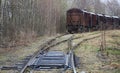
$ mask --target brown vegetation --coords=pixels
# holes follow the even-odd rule
[[[116,1],[118,0],[107,0],[107,2],[106,4],[101,2],[100,0],[64,0],[21,0],[23,1],[17,0],[0,0],[0,43],[2,47],[9,46],[9,42],[11,46],[12,45],[16,44],[16,39],[18,43],[18,41],[20,41],[20,45],[23,42],[23,44],[23,45],[29,41],[22,42],[24,41],[23,40],[26,38],[33,40],[31,38],[34,34],[38,36],[45,35],[54,35],[57,33],[65,32],[66,30],[66,26],[65,28],[66,22],[66,11],[70,8],[76,8],[85,9],[88,11],[98,13],[102,13],[110,15],[118,15],[119,17],[120,7],[119,9],[120,4]],[[24,38],[23,37],[22,33],[23,34],[26,34]],[[22,39],[22,41],[20,40]]]

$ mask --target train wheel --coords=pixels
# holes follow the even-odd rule
[[[76,28],[75,33],[78,33],[78,28]]]
[[[78,32],[82,32],[81,33],[84,31],[83,26],[81,26],[78,28]]]
[[[99,30],[97,31],[101,30],[101,25],[99,23],[96,27],[96,30]]]
[[[70,26],[67,27],[67,32],[70,33],[72,33],[72,27]]]
[[[90,29],[90,27],[85,27],[85,31],[88,32],[90,32],[91,27]]]
[[[118,29],[120,29],[120,25],[118,25]]]
[[[99,26],[94,26],[93,29],[93,31],[97,31],[99,28]]]
[[[73,32],[70,30],[67,31],[71,34]]]
[[[119,29],[119,24],[116,24],[116,29]]]
[[[88,27],[84,27],[84,32],[89,32],[90,30],[90,28]]]
[[[95,29],[96,28],[92,26],[90,29],[90,31],[94,31]]]

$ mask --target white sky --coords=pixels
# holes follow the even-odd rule
[[[101,0],[101,2],[106,3],[108,2],[106,1],[112,1],[110,0]],[[117,0],[119,3],[120,5],[120,0]]]
[[[107,3],[107,0],[101,0],[101,2],[106,3]]]

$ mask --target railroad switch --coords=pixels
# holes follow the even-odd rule
[[[30,67],[34,70],[38,70],[49,69],[59,69],[64,68],[62,69],[72,68],[71,64],[71,60],[70,57],[71,59],[71,54],[67,53],[69,54],[66,54],[61,51],[51,51],[49,52],[48,52],[44,54],[40,54],[38,58],[37,56],[35,61],[34,59],[34,62],[28,67]],[[74,61],[75,63],[75,60]]]

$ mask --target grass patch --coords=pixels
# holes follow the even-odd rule
[[[44,42],[48,40],[47,37],[39,37],[41,38],[37,38],[37,40],[35,42],[31,43],[30,43],[26,46],[19,46],[14,48],[6,49],[1,50],[0,48],[0,63],[1,67],[3,65],[13,65],[19,61],[20,61],[26,57],[27,56],[35,54],[33,53],[39,50],[40,49],[39,46],[44,43]],[[52,37],[49,37],[50,40]]]
[[[110,54],[115,55],[120,55],[120,50],[109,49],[105,50]]]
[[[94,33],[93,31],[91,35],[98,34],[102,31],[95,31]]]
[[[120,73],[120,69],[118,69],[114,72],[116,73]]]

